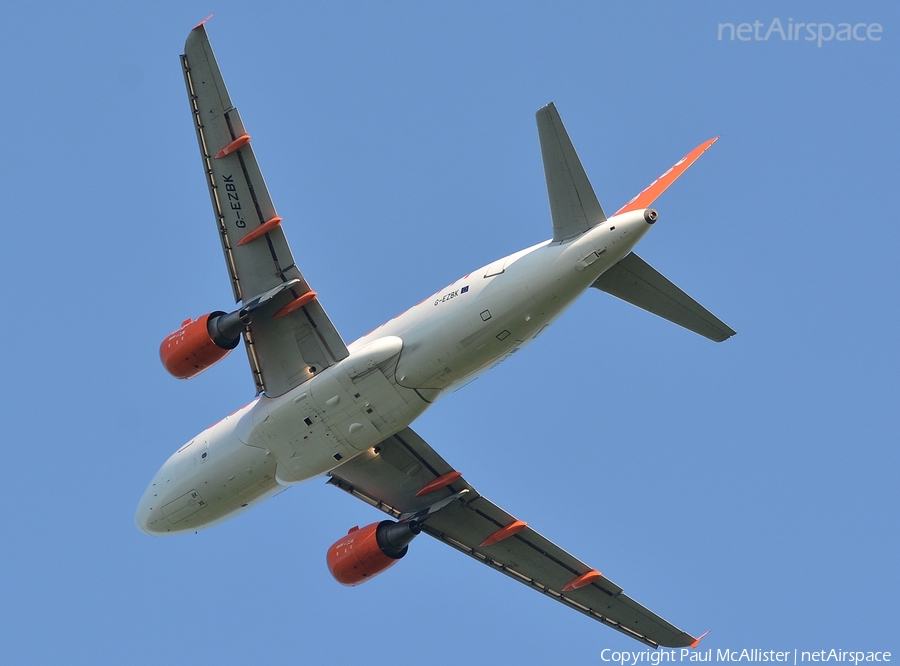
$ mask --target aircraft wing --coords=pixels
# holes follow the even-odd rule
[[[257,390],[275,398],[306,381],[318,371],[347,356],[349,351],[296,265],[254,154],[238,111],[232,104],[202,23],[189,34],[182,57],[182,65],[205,173],[235,299],[245,305],[280,288],[275,297],[265,297],[266,305],[257,309],[243,334]]]
[[[650,646],[683,647],[696,645],[697,639],[675,627],[624,594],[620,587],[529,527],[518,524],[515,518],[482,496],[460,476],[444,487],[420,496],[416,494],[428,484],[455,476],[453,468],[410,428],[406,428],[370,451],[364,452],[331,472],[329,482],[398,519],[416,518],[421,521],[423,531],[477,560],[584,614]],[[505,532],[510,535],[491,544],[489,538],[503,535],[502,529],[516,525]]]

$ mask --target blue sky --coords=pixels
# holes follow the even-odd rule
[[[422,536],[397,567],[357,589],[338,586],[325,569],[325,549],[351,526],[380,520],[379,513],[315,479],[224,525],[190,536],[155,540],[134,529],[133,509],[154,471],[181,443],[254,397],[242,351],[189,383],[169,378],[157,359],[158,343],[184,319],[231,305],[178,61],[189,28],[215,10],[209,33],[233,99],[241,111],[298,263],[346,340],[351,341],[469,271],[551,235],[534,111],[554,100],[606,211],[615,210],[701,141],[720,134],[721,140],[655,204],[661,216],[638,253],[740,332],[719,346],[598,292],[587,294],[535,344],[423,415],[414,427],[482,493],[598,569],[651,609],[716,649],[889,650],[897,653],[898,564],[898,232],[892,203],[900,167],[897,118],[898,8],[889,2],[536,3],[203,3],[185,2],[6,5],[0,12],[0,117],[4,122],[4,239],[0,246],[0,275],[6,287],[2,400],[3,448],[0,661],[16,664],[342,662],[413,664],[440,654],[470,663],[598,663],[603,649],[640,650],[642,646]],[[879,41],[719,41],[718,24],[780,21],[882,25]]]

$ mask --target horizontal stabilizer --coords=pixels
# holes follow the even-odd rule
[[[717,342],[721,342],[734,335],[734,331],[634,253],[631,253],[601,275],[592,286],[710,339]]]
[[[553,241],[558,242],[572,238],[605,221],[606,217],[582,166],[554,104],[550,103],[538,111],[536,115],[553,227]]]

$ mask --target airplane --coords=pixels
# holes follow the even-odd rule
[[[631,250],[659,218],[651,203],[717,140],[704,142],[609,218],[596,196],[553,103],[541,108],[536,115],[552,219],[552,237],[469,273],[347,346],[296,264],[255,157],[246,127],[229,97],[202,22],[189,33],[181,61],[204,170],[237,309],[188,319],[159,346],[162,363],[175,378],[193,378],[223,358],[243,339],[256,389],[256,399],[185,443],[158,470],[140,500],[135,517],[137,527],[151,536],[193,532],[226,520],[296,484],[317,477],[386,513],[390,518],[351,530],[327,549],[327,564],[336,581],[352,587],[366,581],[400,561],[417,535],[423,532],[528,586],[651,647],[696,647],[700,639],[679,629],[624,594],[622,588],[480,494],[409,425],[442,396],[519,351],[538,336],[589,288],[599,289],[717,342],[736,333]]]

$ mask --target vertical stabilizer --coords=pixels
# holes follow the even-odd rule
[[[543,160],[553,227],[553,241],[558,242],[572,238],[605,221],[606,217],[581,164],[554,104],[550,103],[537,112],[536,117]]]

